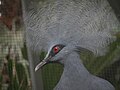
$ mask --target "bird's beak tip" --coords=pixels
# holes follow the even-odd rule
[[[35,68],[35,72],[39,70],[38,69],[45,65],[47,62],[43,60],[43,61],[38,64]]]
[[[36,68],[35,66],[35,73],[38,69],[37,66]]]

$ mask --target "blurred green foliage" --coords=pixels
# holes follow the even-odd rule
[[[23,34],[23,29],[24,31],[23,27],[15,28],[15,27],[10,31],[4,24],[0,22],[0,90],[31,90],[31,84],[29,72],[28,65],[29,65],[27,59],[26,60],[27,57],[26,48],[24,45]],[[25,57],[25,60],[23,56],[26,56],[26,58]]]

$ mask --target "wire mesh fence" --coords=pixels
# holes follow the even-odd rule
[[[27,55],[26,45],[24,38],[24,33],[25,29],[24,28],[23,23],[18,25],[16,23],[16,18],[12,23],[12,30],[9,29],[5,24],[0,21],[0,90],[32,90],[32,84],[29,68],[29,63]],[[88,70],[90,72],[95,75],[105,79],[112,83],[116,89],[116,90],[120,90],[120,33],[119,33],[115,36],[117,37],[116,41],[115,41],[109,45],[109,49],[110,48],[108,52],[105,56],[101,56],[97,57],[92,53],[88,51],[84,51],[80,53],[80,58],[82,59],[85,66]],[[44,90],[53,90],[54,86],[55,87],[59,80],[62,74],[63,70],[63,65],[51,63],[42,68],[42,78]],[[45,57],[46,53],[47,52],[41,52],[40,54],[40,58],[41,60]]]

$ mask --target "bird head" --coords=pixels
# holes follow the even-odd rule
[[[54,44],[56,45],[51,46],[48,51],[44,59],[35,67],[35,71],[36,71],[40,68],[49,63],[54,62],[52,63],[56,62],[59,63],[64,64],[66,59],[69,55],[71,52],[72,50],[72,53],[75,49],[75,47],[71,45],[58,44]]]

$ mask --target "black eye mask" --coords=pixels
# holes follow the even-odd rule
[[[56,45],[51,49],[50,54],[51,57],[55,56],[55,55],[65,47],[65,45],[57,44],[59,45]]]

